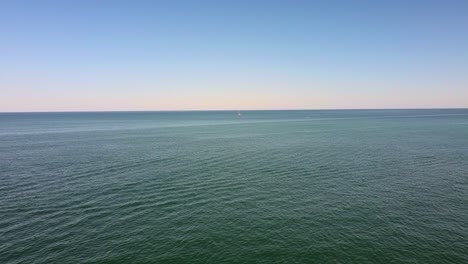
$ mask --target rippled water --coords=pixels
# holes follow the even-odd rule
[[[0,114],[0,263],[449,263],[468,263],[468,110],[356,110],[352,111],[247,111],[238,116],[237,112],[130,112],[98,113],[34,113]]]

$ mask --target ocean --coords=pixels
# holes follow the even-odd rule
[[[424,110],[311,110],[277,111],[124,112],[0,113],[0,263],[293,263],[468,263],[468,109]]]

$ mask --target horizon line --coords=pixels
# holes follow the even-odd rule
[[[204,109],[194,110],[196,109],[180,110],[69,110],[61,111],[63,110],[51,111],[0,111],[0,114],[17,113],[112,113],[145,112],[225,112],[248,111],[346,111],[373,110],[467,110],[468,107],[437,107],[433,108],[318,108],[314,109],[310,108],[284,109]]]

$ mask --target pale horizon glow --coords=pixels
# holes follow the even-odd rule
[[[315,2],[237,1],[233,3],[181,1],[162,2],[146,1],[118,1],[102,2],[86,1],[15,1],[0,3],[0,112],[125,111],[241,110],[323,109],[468,108],[468,1],[393,1],[389,3],[349,3],[345,1],[331,1]]]

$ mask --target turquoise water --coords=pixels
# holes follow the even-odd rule
[[[242,111],[240,116],[235,112],[120,112],[98,113],[0,113],[0,263],[346,263],[468,263],[468,110],[363,110],[341,111]]]

